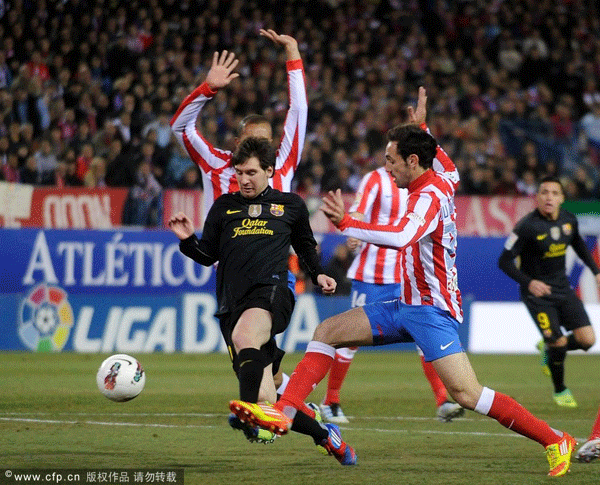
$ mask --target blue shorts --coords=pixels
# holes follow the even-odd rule
[[[401,297],[401,283],[387,284],[366,283],[356,280],[352,280],[351,295],[351,308],[353,308],[376,302],[392,300]]]
[[[295,284],[296,286],[296,278],[293,272],[289,270],[288,271],[288,285],[289,289],[293,292],[294,298],[296,297]]]
[[[373,345],[382,345],[413,340],[423,352],[425,361],[429,362],[451,354],[463,352],[463,348],[458,333],[459,322],[448,313],[436,307],[419,305],[406,305],[397,300],[372,303],[363,307],[371,326],[373,338]]]

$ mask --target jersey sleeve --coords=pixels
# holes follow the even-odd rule
[[[504,249],[499,258],[498,263],[499,268],[508,276],[524,287],[528,286],[532,278],[517,267],[515,260],[521,253],[527,239],[526,221],[529,217],[527,216],[518,222],[505,242]]]
[[[326,273],[321,264],[319,256],[316,249],[317,245],[309,221],[309,213],[305,203],[300,197],[298,197],[299,211],[299,216],[292,227],[291,244],[299,259],[307,270],[311,279],[314,284],[318,284],[317,279],[319,274]]]
[[[284,125],[283,133],[277,155],[276,164],[276,171],[280,171],[282,176],[293,175],[300,161],[306,133],[308,106],[306,93],[305,78],[303,64],[301,59],[286,61],[286,66],[288,81],[288,86],[289,106]]]
[[[573,217],[573,237],[571,243],[574,250],[578,256],[587,267],[591,270],[594,275],[600,274],[600,271],[579,231],[577,219]]]
[[[177,140],[187,152],[194,163],[205,173],[220,169],[228,165],[231,157],[231,152],[224,150],[217,149],[202,136],[196,127],[196,123],[202,109],[208,100],[212,98],[216,93],[205,83],[203,83],[185,98],[173,117],[170,123],[173,134]]]
[[[440,213],[440,201],[432,192],[422,192],[409,195],[408,200],[407,211],[396,223],[388,225],[382,225],[362,222],[352,218],[346,214],[338,226],[344,235],[381,246],[397,249],[401,249],[413,244],[434,231],[437,226]]]
[[[220,217],[220,211],[214,207],[219,205],[216,204],[211,207],[204,224],[202,236],[199,240],[195,234],[180,242],[180,249],[183,254],[200,264],[205,266],[209,266],[215,263],[219,258],[220,236],[221,232]]]

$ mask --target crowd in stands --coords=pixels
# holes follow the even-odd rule
[[[196,167],[171,137],[169,121],[184,97],[204,80],[215,50],[230,49],[238,55],[240,76],[205,106],[199,126],[203,135],[217,146],[232,149],[237,125],[245,114],[262,113],[272,120],[278,138],[288,105],[284,53],[258,35],[258,28],[270,28],[296,37],[304,61],[309,105],[309,121],[302,163],[295,180],[297,189],[312,194],[337,187],[352,193],[364,173],[382,164],[386,130],[405,119],[406,105],[415,104],[418,85],[427,88],[429,128],[460,169],[462,194],[532,194],[541,176],[554,173],[564,178],[568,199],[600,198],[600,2],[588,0],[310,0],[240,0],[15,0],[0,2],[0,180],[52,186],[135,187],[131,194],[153,199],[164,188],[200,188],[200,178]]]

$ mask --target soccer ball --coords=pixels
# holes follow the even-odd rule
[[[96,378],[98,388],[103,395],[112,401],[121,402],[129,401],[139,395],[143,389],[145,384],[146,375],[142,366],[139,361],[135,358],[125,354],[116,354],[103,361],[97,373]]]

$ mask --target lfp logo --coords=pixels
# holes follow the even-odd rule
[[[25,346],[31,350],[40,352],[61,351],[67,342],[73,323],[73,310],[67,299],[67,293],[60,288],[41,284],[34,288],[21,304],[18,326],[18,334]]]

